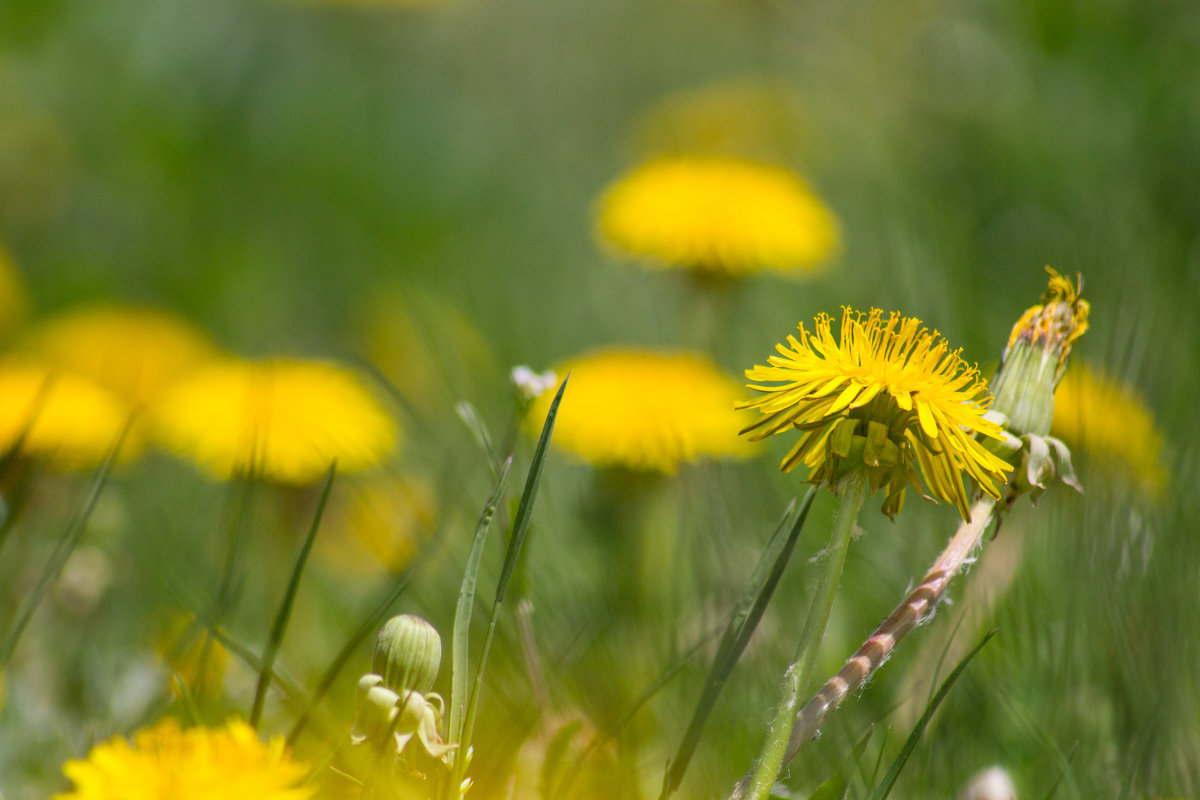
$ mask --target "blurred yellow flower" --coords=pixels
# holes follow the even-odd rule
[[[72,791],[56,795],[56,800],[249,800],[306,800],[316,792],[313,786],[297,786],[306,776],[309,767],[291,759],[280,736],[264,744],[246,723],[233,719],[223,727],[182,729],[174,719],[168,719],[138,732],[131,743],[121,736],[93,747],[86,759],[67,761],[62,770],[75,786]]]
[[[230,361],[205,364],[164,391],[152,410],[152,426],[159,441],[172,452],[190,458],[218,478],[226,479],[240,473],[252,472],[270,480],[288,484],[307,484],[321,477],[336,458],[339,473],[358,471],[376,466],[395,449],[399,440],[399,428],[367,387],[353,372],[331,363],[282,360],[260,362]]]
[[[799,177],[781,168],[733,158],[715,157],[683,157],[657,160],[640,167],[611,185],[599,200],[598,229],[602,238],[621,250],[661,266],[691,268],[715,274],[738,276],[766,270],[782,273],[809,272],[837,247],[839,230],[834,215]]]
[[[45,366],[23,363],[0,364],[0,453],[15,448],[64,468],[86,468],[100,463],[116,442],[127,420],[128,414],[122,403],[105,390],[81,376],[55,372]],[[138,448],[135,442],[125,441],[121,453],[127,457]]]
[[[816,318],[815,333],[810,335],[800,322],[800,341],[792,336],[776,347],[779,355],[745,372],[750,381],[772,381],[778,385],[748,385],[766,396],[738,404],[740,408],[758,408],[763,416],[743,430],[755,440],[795,428],[801,437],[780,464],[785,472],[802,462],[811,468],[810,480],[835,487],[845,475],[866,468],[872,491],[887,486],[883,511],[892,516],[902,507],[905,490],[910,483],[920,489],[916,467],[933,497],[955,503],[962,517],[969,519],[968,501],[959,472],[965,470],[986,492],[999,499],[995,479],[1003,485],[1011,466],[986,450],[974,437],[975,433],[1001,440],[1001,427],[983,416],[991,399],[976,367],[968,367],[937,332],[929,332],[918,319],[873,309],[867,314],[845,307],[838,339],[831,332],[832,318],[823,313]]]
[[[803,119],[799,111],[798,93],[782,83],[751,78],[724,81],[673,93],[663,98],[641,119],[637,127],[637,142],[643,151],[654,154],[704,154],[777,158],[795,146],[796,139],[803,134]]]
[[[329,533],[317,539],[325,560],[345,569],[365,573],[375,572],[382,566],[392,571],[399,571],[408,563],[420,543],[431,531],[436,514],[437,501],[433,489],[422,480],[396,476],[344,484],[341,493],[335,493],[322,525]]]
[[[192,615],[178,614],[167,621],[153,642],[154,648],[170,675],[168,681],[172,692],[178,696],[179,686],[175,679],[179,679],[193,697],[220,695],[230,657],[228,650],[208,633]]]
[[[23,318],[26,312],[28,301],[24,286],[20,276],[4,248],[0,245],[0,334],[7,334],[12,331]]]
[[[736,434],[736,417],[731,410],[739,395],[739,386],[706,358],[693,354],[620,349],[612,349],[581,356],[555,367],[556,373],[564,378],[570,371],[570,384],[559,411],[553,435],[554,443],[596,465],[673,473],[679,464],[703,457],[747,457],[752,450]],[[540,430],[553,396],[552,390],[537,397],[527,418],[531,430]]]
[[[76,310],[42,323],[30,337],[29,348],[41,358],[57,367],[89,378],[135,406],[143,406],[151,402],[165,386],[198,364],[215,356],[214,348],[205,336],[182,319],[167,312],[142,308],[107,306],[95,306]]]
[[[1055,394],[1055,404],[1051,433],[1073,447],[1082,449],[1092,460],[1132,475],[1143,489],[1154,496],[1160,494],[1167,484],[1167,474],[1161,462],[1164,438],[1151,413],[1130,386],[1101,370],[1085,364],[1074,364],[1067,368]]]

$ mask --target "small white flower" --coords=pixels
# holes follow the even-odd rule
[[[518,365],[511,370],[511,381],[525,400],[532,400],[555,386],[557,382],[557,376],[552,369],[540,374],[535,372],[530,368],[524,365]]]

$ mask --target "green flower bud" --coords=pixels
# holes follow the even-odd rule
[[[998,372],[990,383],[994,399],[992,408],[1007,416],[1009,430],[1016,435],[1046,436],[1049,432],[1054,410],[1054,392],[1073,344],[1088,328],[1089,304],[1079,296],[1082,286],[1081,279],[1074,282],[1047,267],[1050,276],[1049,285],[1041,304],[1029,308],[1013,328]]]
[[[382,676],[384,685],[400,693],[415,692],[424,695],[431,689],[439,671],[441,659],[441,638],[436,629],[422,618],[412,615],[399,615],[388,620],[379,632],[372,662],[373,671]]]

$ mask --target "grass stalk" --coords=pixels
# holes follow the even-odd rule
[[[458,744],[461,740],[468,698],[469,658],[469,638],[471,617],[475,602],[477,578],[485,543],[492,519],[507,487],[512,461],[510,455],[501,465],[495,485],[479,519],[465,568],[456,608],[452,640],[451,689],[448,731],[448,744]],[[459,760],[460,754],[454,754],[455,762]]]
[[[464,715],[457,754],[454,758],[450,786],[451,798],[461,798],[465,764],[469,756],[474,723],[484,675],[499,617],[528,532],[532,511],[537,495],[559,406],[569,381],[569,374],[559,387],[549,409],[532,459],[516,514],[497,585],[493,605],[474,680]]]
[[[14,654],[19,641],[50,586],[59,574],[81,538],[89,518],[109,477],[117,455],[130,426],[126,423],[104,460],[95,472],[83,502],[76,510],[55,547],[36,585],[25,601],[12,630],[0,646],[0,670],[6,667]]]
[[[838,510],[834,520],[829,547],[825,553],[826,564],[819,580],[794,659],[786,671],[781,686],[781,698],[758,761],[750,773],[732,792],[732,800],[767,800],[786,761],[785,757],[800,701],[814,668],[816,657],[842,573],[849,545],[859,513],[868,493],[866,474],[860,472],[852,475],[843,486]]]
[[[679,787],[699,740],[705,724],[725,683],[753,634],[792,554],[796,543],[806,521],[817,490],[814,486],[807,492],[796,513],[794,500],[789,506],[763,552],[731,615],[686,732],[665,774],[660,800],[665,800]]]
[[[294,565],[282,599],[273,622],[263,654],[254,697],[248,722],[251,727],[257,729],[265,703],[266,693],[271,681],[272,668],[288,624],[301,577],[305,567],[320,525],[332,487],[336,471],[336,464],[331,464],[327,472],[318,501],[313,521]]]

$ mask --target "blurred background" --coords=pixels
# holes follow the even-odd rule
[[[953,797],[978,769],[1005,766],[1023,797],[1200,797],[1200,540],[1200,441],[1195,406],[1200,386],[1200,7],[1188,2],[1036,0],[1002,3],[687,0],[322,2],[4,0],[0,15],[0,342],[18,353],[44,321],[95,302],[162,309],[188,321],[228,353],[338,360],[370,378],[398,420],[404,444],[383,475],[392,482],[387,557],[319,546],[280,660],[302,686],[311,686],[371,603],[416,552],[434,543],[395,609],[425,615],[448,640],[463,561],[493,473],[455,404],[470,401],[500,443],[517,429],[509,370],[520,363],[540,370],[611,344],[701,352],[734,379],[815,313],[874,306],[922,318],[986,371],[995,365],[1013,323],[1045,290],[1044,264],[1083,277],[1093,325],[1073,353],[1130,405],[1100,402],[1095,420],[1069,437],[1086,494],[1055,486],[1034,508],[1023,500],[942,609],[829,724],[787,775],[796,797],[808,797],[874,722],[866,767],[891,761],[938,680],[989,627],[1000,629],[939,710],[897,786],[896,797]],[[541,692],[518,626],[504,617],[479,724],[478,795],[504,797],[506,776],[537,762],[551,732],[572,719],[586,731],[611,729],[656,675],[721,624],[802,476],[775,469],[788,443],[768,442],[748,461],[686,463],[673,475],[629,477],[556,451],[550,458],[519,585],[547,688]],[[143,724],[170,704],[160,633],[212,592],[230,489],[186,464],[152,452],[116,473],[56,591],[23,639],[0,690],[0,796],[14,800],[62,790],[61,764],[100,740]],[[654,158],[674,155],[733,156],[781,166],[802,177],[837,219],[839,244],[815,270],[710,283],[647,265],[596,234],[598,199],[622,175]],[[822,495],[777,597],[716,709],[680,796],[722,797],[754,760],[799,630],[835,499]],[[916,581],[956,526],[955,511],[914,497],[893,523],[868,501],[826,641],[821,672],[830,675]],[[654,796],[700,690],[712,648],[702,648],[594,758],[621,765],[614,797]],[[266,490],[255,507],[260,546],[282,564],[253,560],[232,629],[259,648],[314,501],[315,489]],[[7,624],[83,494],[87,474],[46,473],[0,551],[0,620]],[[633,536],[662,536],[638,579],[663,593],[631,603],[618,568]],[[245,713],[255,674],[232,658],[211,714]],[[370,666],[364,645],[326,705],[334,730],[353,722],[353,680]],[[348,479],[333,490],[346,509],[372,486]],[[502,553],[495,533],[480,586],[492,586]],[[280,703],[267,714],[284,731],[295,713]],[[518,436],[516,475],[523,476],[531,444]]]

